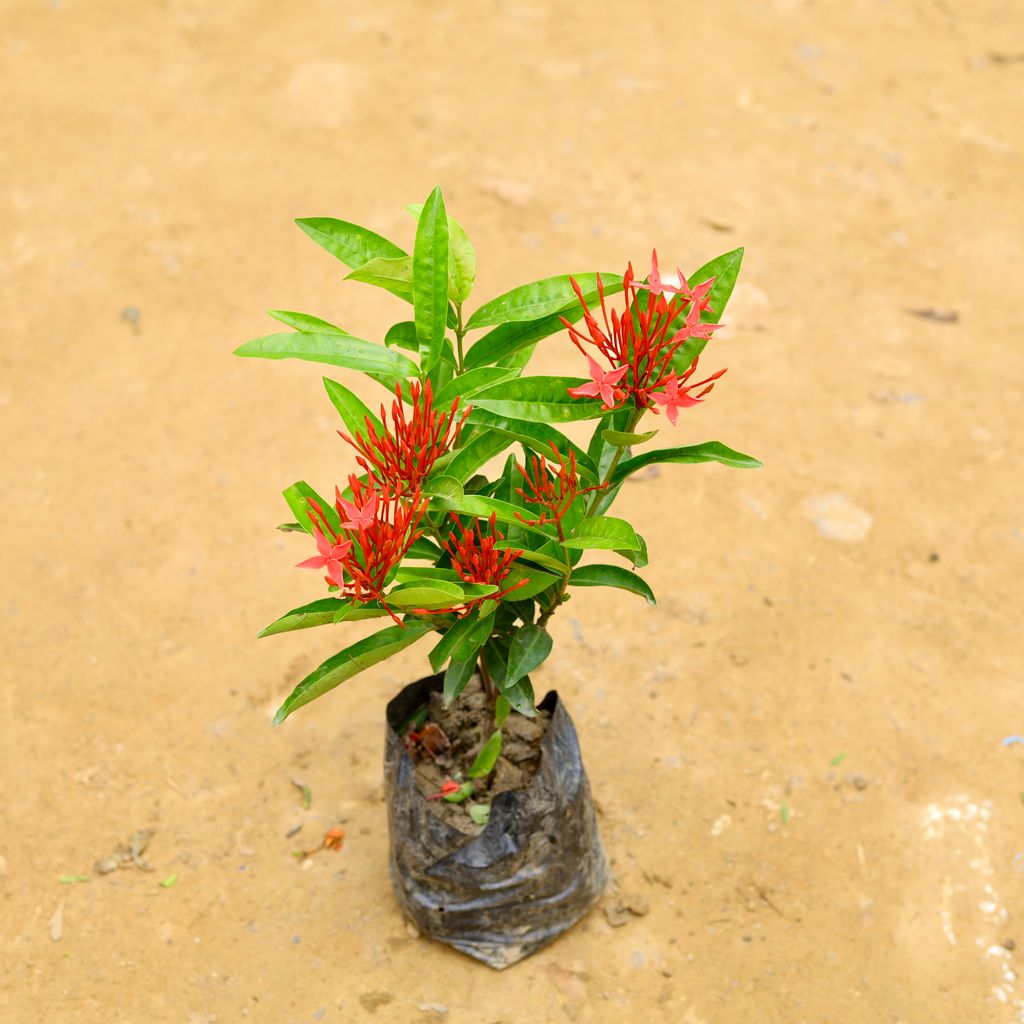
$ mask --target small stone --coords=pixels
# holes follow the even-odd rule
[[[712,837],[718,837],[732,826],[732,819],[730,814],[724,814],[717,819],[711,826],[710,833]]]
[[[444,1019],[449,1014],[449,1008],[446,1004],[434,1002],[425,1002],[417,1004],[417,1008],[420,1012],[431,1014],[438,1019]]]
[[[48,924],[50,939],[55,942],[60,941],[63,935],[64,919],[65,900],[61,900],[57,907]]]
[[[374,992],[364,993],[359,995],[359,1002],[368,1012],[375,1013],[377,1009],[392,1002],[394,997],[390,992],[382,991],[372,991]]]
[[[420,932],[411,921],[406,921],[405,929],[410,938],[417,939],[420,937]]]
[[[873,524],[873,518],[869,513],[855,505],[842,493],[832,493],[809,498],[804,503],[803,508],[805,513],[822,536],[828,539],[848,543],[862,542],[867,536]]]

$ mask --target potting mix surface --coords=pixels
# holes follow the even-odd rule
[[[1021,1020],[1024,863],[1022,648],[1024,323],[1019,301],[1024,209],[1020,108],[1024,14],[995,0],[899,3],[723,0],[715,5],[547,4],[136,3],[8,0],[0,17],[0,264],[4,505],[0,847],[0,1020],[20,1024],[297,1022],[911,1024]],[[408,930],[390,895],[381,771],[384,707],[400,686],[428,672],[425,643],[361,675],[275,729],[270,716],[299,678],[374,624],[330,626],[257,641],[254,634],[283,611],[322,595],[316,576],[291,568],[311,553],[303,538],[273,529],[289,516],[279,492],[299,477],[329,490],[352,463],[315,365],[234,360],[233,347],[272,328],[263,308],[306,310],[375,340],[409,307],[359,283],[290,223],[295,216],[341,216],[411,245],[415,221],[401,210],[440,183],[481,259],[472,306],[516,284],[561,273],[644,265],[656,244],[664,266],[692,269],[723,250],[747,246],[740,284],[701,367],[730,369],[705,403],[660,426],[659,445],[720,439],[764,460],[760,471],[670,465],[635,475],[617,507],[647,536],[657,609],[628,594],[580,587],[550,623],[556,649],[534,679],[539,694],[556,685],[577,725],[615,883],[599,906],[554,945],[500,975]],[[532,373],[575,372],[579,353],[559,334],[542,342]]]

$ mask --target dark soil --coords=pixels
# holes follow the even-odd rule
[[[441,692],[432,693],[426,722],[438,725],[451,744],[450,749],[433,754],[417,745],[412,749],[417,785],[424,798],[436,794],[447,780],[463,781],[477,754],[495,728],[479,676],[474,676],[450,709],[444,709]],[[462,803],[451,803],[439,798],[429,801],[432,811],[444,821],[468,835],[477,835],[484,829],[470,817],[469,808],[472,804],[488,804],[498,793],[528,788],[539,766],[541,757],[540,746],[550,722],[550,713],[541,710],[534,719],[513,712],[503,727],[502,752],[488,777],[474,780],[474,794]]]

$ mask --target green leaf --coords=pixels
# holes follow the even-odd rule
[[[510,436],[499,433],[485,433],[475,437],[455,452],[454,456],[444,467],[446,475],[458,480],[464,484],[481,466],[509,446],[513,440]]]
[[[516,288],[484,304],[470,318],[466,325],[467,330],[511,322],[534,321],[558,312],[579,302],[570,282],[570,275],[559,275]],[[596,292],[597,273],[584,273],[573,275],[583,293]],[[621,276],[613,274],[601,275],[603,281],[607,281],[606,293],[621,288]]]
[[[499,694],[496,700],[495,707],[495,724],[498,729],[501,729],[507,720],[511,712],[511,704],[506,696]]]
[[[450,657],[461,642],[472,635],[479,622],[479,612],[475,608],[471,613],[456,621],[443,635],[440,640],[431,651],[429,655],[430,664],[434,672],[439,672],[441,668]]]
[[[412,559],[435,561],[441,557],[443,552],[438,546],[428,539],[421,537],[414,541],[407,552],[406,557]]]
[[[583,308],[573,293],[571,304],[537,320],[517,321],[501,324],[490,331],[473,344],[466,355],[465,366],[471,368],[499,362],[503,365],[511,365],[509,360],[526,348],[533,346],[539,341],[565,329],[562,318],[574,324],[583,316]],[[622,278],[616,275],[610,275],[611,280],[605,284],[605,295],[613,294],[622,291]],[[599,301],[599,293],[595,290],[583,294],[589,308]]]
[[[656,598],[649,585],[639,576],[623,568],[611,565],[591,564],[575,568],[569,581],[571,585],[584,586],[607,586],[622,589],[645,598],[652,606],[656,605]]]
[[[508,439],[518,441],[532,450],[548,458],[552,456],[551,443],[555,444],[560,453],[567,456],[570,451],[575,454],[580,475],[593,482],[597,481],[596,467],[588,454],[568,439],[564,434],[542,422],[531,422],[493,413],[479,408],[475,400],[474,407],[467,419],[467,425],[485,427],[484,437],[491,436],[495,433],[505,435]]]
[[[374,258],[392,258],[407,255],[401,248],[379,235],[363,227],[333,218],[297,218],[296,223],[311,238],[350,268],[360,267]]]
[[[418,366],[400,352],[345,334],[325,333],[285,333],[266,336],[249,341],[234,351],[237,356],[273,359],[294,358],[327,364],[374,374],[391,382],[392,387],[404,379],[418,374]]]
[[[463,302],[470,296],[476,276],[476,255],[468,236],[461,224],[453,218],[448,217],[450,255],[449,270],[449,295],[456,302]]]
[[[70,884],[87,883],[91,881],[91,876],[85,875],[66,874],[59,876],[58,881],[63,884]]]
[[[418,581],[403,583],[393,588],[385,597],[386,603],[401,607],[413,607],[421,608],[454,606],[463,602],[464,594],[463,588],[452,582],[436,578],[429,578]]]
[[[563,576],[567,573],[565,562],[543,551],[526,548],[519,557],[519,561],[529,561],[546,568],[551,569]],[[495,547],[500,550],[520,550],[520,546],[507,540],[496,542]]]
[[[336,532],[340,530],[340,519],[332,502],[328,502],[304,481],[298,481],[283,491],[283,496],[299,523],[307,533],[314,536],[314,524],[310,517],[309,499],[313,499],[321,508],[329,524]]]
[[[492,733],[477,755],[467,773],[468,778],[472,779],[485,777],[493,770],[502,748],[502,734],[499,728]]]
[[[574,398],[568,394],[568,390],[586,383],[583,379],[540,376],[532,376],[510,380],[490,388],[474,397],[474,409],[487,411],[505,417],[539,423],[568,422],[602,417],[604,412],[600,398]]]
[[[393,325],[388,331],[385,337],[385,346],[390,347],[397,347],[418,354],[415,325],[414,321],[403,321]]]
[[[276,529],[282,532],[306,532],[305,528],[297,522],[286,522],[278,525]]]
[[[269,315],[295,330],[307,333],[328,333],[347,334],[344,330],[322,319],[312,315],[296,312],[277,310],[268,310]]]
[[[325,598],[293,609],[273,622],[258,634],[260,638],[272,635],[334,623],[339,612],[345,612],[344,621],[356,621],[385,616],[389,613],[376,602],[356,603],[352,601],[338,598]]]
[[[516,518],[517,507],[501,500],[472,495],[467,495],[459,500],[442,497],[432,497],[429,507],[431,511],[448,511],[488,519],[494,513],[497,521],[531,530],[548,538],[551,535],[539,527],[528,527]]]
[[[518,561],[511,566],[509,574],[503,583],[503,589],[514,585],[522,580],[526,580],[525,585],[516,588],[512,593],[514,600],[524,600],[542,592],[558,582],[559,578],[532,566],[522,565]],[[565,575],[563,566],[561,574]]]
[[[353,270],[347,275],[346,280],[353,280],[373,285],[384,289],[407,301],[413,301],[413,258],[408,256],[401,256],[390,258],[376,258]]]
[[[648,451],[622,462],[617,466],[612,479],[613,484],[620,481],[647,465],[658,463],[691,463],[718,462],[724,465],[736,468],[759,468],[762,464],[756,459],[729,448],[720,442],[715,441],[696,445]]]
[[[586,519],[580,523],[569,538],[562,542],[564,547],[572,549],[599,549],[636,551],[640,549],[641,541],[632,526],[624,520],[609,516],[600,516]]]
[[[628,447],[636,444],[640,444],[650,440],[659,432],[657,429],[648,432],[640,433],[635,433],[623,432],[610,429],[605,429],[601,431],[602,437],[607,443],[616,447]]]
[[[177,873],[172,873],[159,882],[160,887],[167,889],[173,887],[177,882],[179,877]]]
[[[457,501],[465,497],[461,482],[452,476],[445,474],[436,474],[423,481],[422,490],[425,495],[444,497]]]
[[[462,692],[475,672],[477,665],[476,654],[462,661],[451,660],[445,673],[443,693],[443,701],[445,708],[449,707],[452,703]]]
[[[474,788],[472,782],[463,782],[457,792],[442,798],[445,802],[452,803],[462,803],[473,794]]]
[[[475,823],[482,826],[487,826],[489,819],[491,806],[488,802],[487,804],[472,804],[468,809],[470,816]]]
[[[449,238],[449,281],[448,288],[449,298],[456,302],[464,302],[470,295],[476,274],[476,259],[475,252],[463,227],[457,220],[449,215],[447,219]],[[406,208],[415,216],[419,217],[425,204],[407,204]]]
[[[427,620],[410,619],[401,625],[394,625],[357,642],[327,660],[299,683],[275,715],[274,724],[279,724],[298,708],[309,703],[365,669],[380,662],[410,646],[433,628]]]
[[[552,639],[546,630],[535,624],[525,624],[514,634],[509,652],[506,680],[506,685],[511,685],[537,668],[550,654],[552,647]]]
[[[507,698],[514,710],[527,717],[535,717],[537,713],[535,705],[535,699],[532,684],[528,675],[511,684],[502,683],[500,687],[501,694]]]
[[[436,186],[425,204],[419,218],[414,249],[413,293],[416,331],[422,369],[426,373],[433,369],[439,358],[446,327],[448,307],[448,227],[444,204],[440,188]]]
[[[329,398],[341,417],[350,435],[366,435],[366,421],[368,418],[379,434],[384,432],[381,422],[355,394],[336,381],[325,377],[323,382]]]
[[[448,407],[456,397],[461,399],[460,407],[465,410],[466,400],[478,393],[505,381],[518,377],[521,370],[514,368],[483,367],[467,371],[455,377],[437,392],[434,397],[434,408]]]

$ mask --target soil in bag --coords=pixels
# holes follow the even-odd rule
[[[513,715],[505,725],[502,756],[488,780],[474,780],[474,793],[463,805],[430,798],[448,778],[462,778],[492,728],[480,682],[475,679],[453,708],[445,712],[440,701],[442,678],[436,675],[409,685],[388,705],[385,774],[389,814],[391,876],[398,902],[419,930],[497,968],[507,967],[547,944],[577,921],[599,897],[608,877],[579,746],[571,719],[554,690],[542,700],[535,720]],[[433,721],[451,745],[446,749],[436,732],[426,746],[408,739],[410,729],[419,734]],[[473,820],[469,807],[490,805],[486,826]]]

